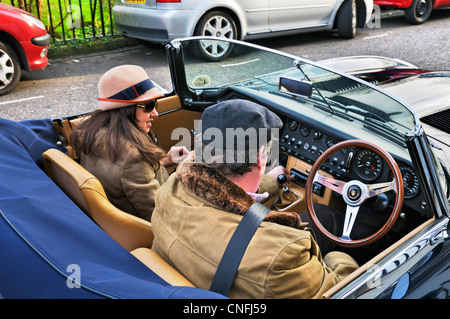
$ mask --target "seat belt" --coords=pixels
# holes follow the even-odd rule
[[[235,277],[238,267],[250,241],[261,223],[270,211],[270,209],[258,202],[254,202],[250,207],[241,220],[231,238],[227,246],[217,269],[209,290],[227,296]]]

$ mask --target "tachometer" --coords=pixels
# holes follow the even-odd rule
[[[375,152],[371,150],[364,149],[359,151],[356,155],[355,162],[355,171],[359,177],[366,181],[372,181],[379,177],[382,171],[382,161],[379,155]]]

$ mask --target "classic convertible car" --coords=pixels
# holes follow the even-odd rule
[[[449,94],[450,72],[428,72],[401,61],[376,57],[345,58],[314,62],[244,42],[196,37],[171,41],[166,48],[174,88],[157,101],[159,115],[153,126],[155,136],[164,150],[175,144],[193,148],[196,120],[200,119],[203,110],[220,101],[239,98],[255,101],[278,114],[284,123],[277,145],[272,151],[272,164],[283,164],[294,178],[284,186],[298,195],[296,200],[278,205],[278,195],[265,203],[269,208],[309,214],[311,222],[324,236],[358,260],[359,268],[323,295],[327,299],[360,298],[449,298],[449,264],[450,242],[448,238],[450,185]],[[0,297],[9,298],[225,298],[221,294],[197,288],[183,274],[183,270],[173,268],[151,250],[153,236],[151,224],[117,209],[109,202],[99,181],[79,165],[70,143],[70,131],[87,113],[70,117],[16,122],[0,118],[0,216],[0,248],[2,259],[0,270]],[[339,234],[329,233],[315,213],[314,204],[328,205],[346,216],[347,223]],[[366,238],[353,238],[352,231],[355,221],[365,214],[372,216],[381,229]],[[211,48],[212,52],[231,51],[227,57],[212,61],[195,54],[200,46]]]

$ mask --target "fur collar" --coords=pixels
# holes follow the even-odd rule
[[[180,183],[196,195],[226,211],[240,215],[244,215],[249,208],[254,202],[253,198],[249,195],[241,188],[227,178],[217,170],[209,167],[201,163],[197,163],[190,161],[184,161],[177,166],[176,176]],[[301,220],[298,214],[290,212],[278,212],[272,211],[266,217],[264,221],[272,222],[291,227],[302,229]]]

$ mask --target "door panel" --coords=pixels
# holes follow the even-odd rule
[[[267,32],[269,31],[268,20],[268,4],[269,0],[247,0],[242,2],[242,11],[246,18],[247,29],[247,33],[256,33]]]
[[[306,27],[308,27],[326,23],[329,15],[333,8],[336,0],[316,0],[312,1],[308,0],[286,0],[282,1],[276,0],[269,0],[269,26],[272,31],[276,31]]]

